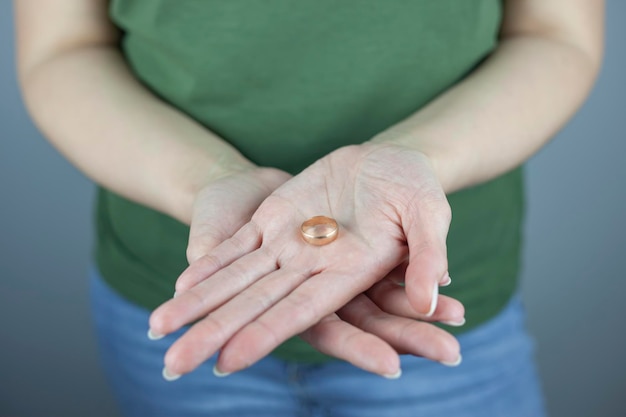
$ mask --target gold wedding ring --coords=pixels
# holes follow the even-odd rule
[[[338,223],[334,219],[324,216],[315,216],[302,223],[301,228],[301,233],[305,241],[310,244],[317,246],[320,246],[328,244],[334,241],[338,235]]]

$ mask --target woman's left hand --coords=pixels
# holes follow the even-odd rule
[[[165,359],[168,372],[176,374],[189,372],[221,348],[218,367],[221,372],[232,372],[248,366],[260,359],[289,337],[302,332],[339,310],[354,298],[371,287],[408,258],[406,289],[408,300],[415,313],[429,318],[436,310],[439,284],[447,279],[446,238],[451,216],[449,206],[429,160],[424,154],[400,146],[366,144],[343,148],[333,152],[281,186],[262,203],[249,222],[232,237],[192,264],[180,277],[176,287],[184,288],[189,281],[198,284],[158,308],[151,317],[151,328],[159,333],[170,333],[188,323],[198,320],[169,350]],[[325,215],[338,221],[340,228],[337,240],[325,246],[314,246],[305,242],[299,234],[301,222],[316,215]],[[378,373],[393,374],[399,370],[397,361],[391,360],[379,365]],[[454,363],[459,357],[458,344],[447,350],[442,362]]]

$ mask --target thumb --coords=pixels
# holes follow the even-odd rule
[[[245,171],[219,180],[200,192],[195,201],[190,230],[189,241],[187,249],[187,260],[191,264],[206,255],[221,243],[232,236],[248,222],[260,204],[277,188],[288,180],[291,176],[285,172],[272,168],[257,168],[253,170]]]
[[[225,240],[229,238],[246,223],[242,218],[241,224],[235,224],[228,228],[230,233],[226,229],[218,220],[215,216],[208,216],[201,220],[192,220],[190,228],[190,232],[186,254],[187,259],[190,265],[207,254]]]
[[[406,270],[405,281],[407,296],[411,306],[418,312],[430,317],[435,311],[437,306],[438,292],[438,286],[449,280],[446,241],[451,219],[451,209],[444,196],[442,202],[434,205],[429,204],[427,209],[421,208],[413,209],[403,222],[406,237],[409,250],[409,262]]]
[[[225,216],[222,208],[214,206],[206,206],[201,210],[197,210],[192,219],[190,228],[190,232],[186,254],[189,264],[199,266],[204,263],[200,270],[205,271],[207,266],[212,270],[214,266],[212,257],[208,256],[212,250],[231,237],[240,229],[244,226],[247,220],[251,214],[239,211],[240,216]],[[207,277],[201,273],[184,273],[177,279],[176,286],[176,293],[188,290],[204,280]],[[236,210],[231,210],[231,214],[237,212]],[[186,271],[192,270],[188,267]]]

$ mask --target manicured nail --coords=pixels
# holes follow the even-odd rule
[[[157,340],[161,339],[166,336],[154,332],[153,331],[152,329],[149,329],[147,333],[148,338],[151,340]]]
[[[429,317],[433,315],[435,311],[437,306],[438,296],[438,286],[436,283],[433,288],[433,289],[430,308],[427,314],[426,313],[426,317]]]
[[[165,366],[162,371],[162,375],[165,380],[168,381],[174,381],[180,378],[181,376],[182,375],[171,373]]]
[[[459,321],[441,321],[441,323],[446,325],[455,327],[459,327],[463,326],[466,322],[466,320],[467,319],[463,318]]]
[[[441,361],[440,363],[446,366],[451,367],[455,367],[461,364],[462,360],[462,357],[459,353],[458,359],[453,362],[449,362]]]
[[[213,368],[213,372],[216,377],[225,377],[231,374],[230,372],[222,372],[218,370],[216,364]]]
[[[446,287],[450,285],[452,281],[450,275],[448,274],[446,274],[446,277],[445,277],[443,282],[439,285],[442,287]]]
[[[402,375],[402,371],[403,370],[399,369],[398,370],[396,373],[392,374],[387,374],[381,375],[384,377],[388,379],[398,379]]]

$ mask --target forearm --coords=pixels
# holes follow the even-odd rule
[[[489,180],[519,165],[545,144],[579,107],[590,90],[598,70],[600,58],[572,44],[548,36],[515,35],[504,38],[494,53],[470,76],[418,112],[374,138],[373,142],[389,142],[420,150],[431,157],[436,172],[446,192],[451,192]]]
[[[234,171],[253,166],[232,147],[188,117],[156,98],[134,78],[117,48],[112,45],[92,45],[68,49],[20,72],[22,88],[27,105],[33,118],[48,139],[72,162],[88,176],[98,183],[127,198],[168,214],[184,222],[190,221],[192,202],[196,191],[206,183]]]

